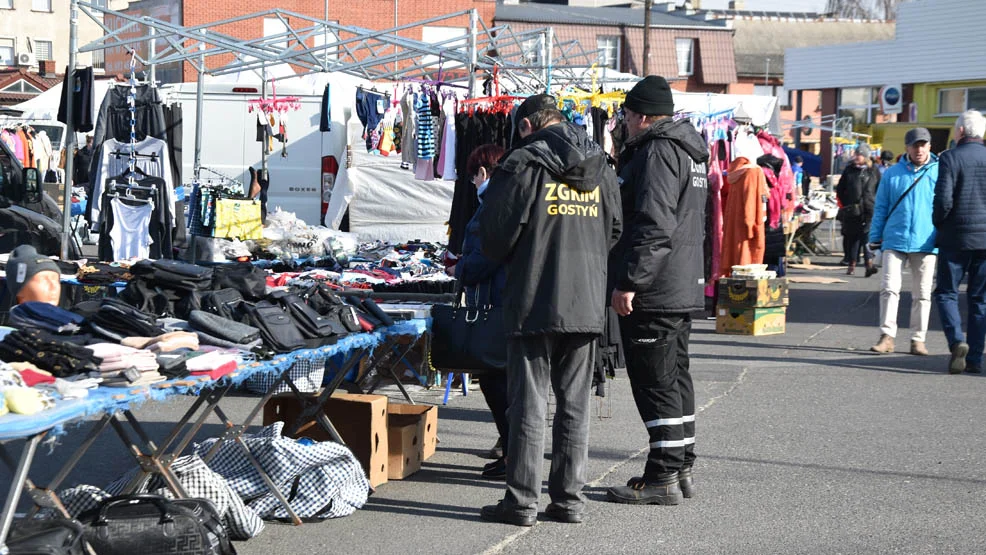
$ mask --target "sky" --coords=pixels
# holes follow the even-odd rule
[[[813,11],[818,12],[823,11],[826,5],[826,0],[745,0],[745,9],[750,10],[781,11]],[[723,9],[728,7],[728,0],[701,0],[701,8],[706,9]]]

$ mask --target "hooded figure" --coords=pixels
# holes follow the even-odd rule
[[[554,392],[558,408],[552,424],[553,442],[548,490],[551,499],[544,516],[566,522],[582,522],[585,500],[581,491],[587,480],[591,385],[595,343],[606,327],[606,263],[608,252],[620,235],[622,227],[620,201],[616,177],[603,151],[577,126],[567,123],[550,95],[534,95],[522,103],[515,114],[522,144],[505,157],[490,179],[479,216],[479,233],[486,257],[506,263],[507,275],[504,296],[504,323],[507,336],[508,428],[506,492],[499,504],[482,507],[481,516],[487,520],[531,527],[536,523],[544,457],[544,431],[549,390]]]
[[[741,156],[734,159],[729,168],[727,179],[729,186],[729,193],[723,212],[722,269],[723,276],[729,276],[734,265],[759,264],[763,262],[765,247],[765,228],[767,189],[767,183],[763,170],[751,160]]]

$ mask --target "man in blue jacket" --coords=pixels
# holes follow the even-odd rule
[[[974,373],[981,373],[984,344],[986,340],[986,147],[982,138],[986,132],[986,119],[979,111],[969,110],[959,116],[955,128],[956,147],[941,154],[939,162],[939,177],[935,191],[933,221],[937,229],[937,245],[940,249],[937,267],[937,284],[934,295],[938,305],[943,327],[952,356],[949,365],[949,373],[957,374],[967,370]],[[963,333],[958,303],[959,284],[968,273],[967,301],[968,305],[968,344]]]
[[[907,155],[885,171],[878,188],[869,236],[870,244],[879,244],[883,252],[883,275],[880,298],[880,340],[870,351],[887,354],[894,352],[899,298],[905,261],[909,262],[912,270],[911,344],[910,353],[916,355],[929,355],[925,344],[931,309],[931,299],[937,250],[935,246],[936,231],[932,219],[935,185],[938,178],[938,159],[930,150],[931,135],[927,128],[910,129],[905,136]]]

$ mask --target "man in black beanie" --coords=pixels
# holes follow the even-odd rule
[[[664,78],[651,75],[638,82],[627,95],[624,105],[628,139],[619,160],[623,217],[628,226],[610,256],[609,279],[612,306],[619,316],[629,378],[637,408],[649,433],[650,449],[643,476],[632,478],[627,485],[608,489],[608,499],[619,503],[673,505],[694,494],[692,467],[694,462],[695,422],[694,391],[689,368],[688,348],[692,311],[704,310],[704,261],[703,249],[708,182],[706,164],[709,157],[707,146],[688,119],[673,120],[674,104],[671,89]]]
[[[595,344],[605,325],[607,286],[605,271],[607,257],[622,228],[617,178],[601,148],[579,127],[565,121],[552,96],[538,95],[530,97],[517,109],[517,126],[522,140],[493,171],[479,216],[481,240],[486,257],[506,264],[507,276],[503,303],[507,348],[508,412],[507,489],[500,503],[483,507],[480,515],[487,520],[529,527],[536,522],[544,456],[544,433],[549,387],[556,401],[548,491],[551,499],[543,517],[569,523],[582,522],[585,502],[581,491],[587,479],[590,400]]]

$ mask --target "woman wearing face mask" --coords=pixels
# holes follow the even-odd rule
[[[480,205],[467,226],[460,259],[456,265],[448,269],[448,273],[455,276],[463,285],[468,308],[483,305],[501,306],[503,289],[506,281],[505,267],[483,256],[479,230],[479,215],[483,208],[483,197],[492,171],[505,152],[501,146],[489,144],[479,147],[471,153],[467,161],[466,169],[476,187]],[[507,452],[507,388],[505,371],[481,375],[480,387],[491,411],[498,431],[503,454]],[[482,475],[486,478],[500,480],[505,479],[506,469],[505,457],[501,457],[485,466]]]

